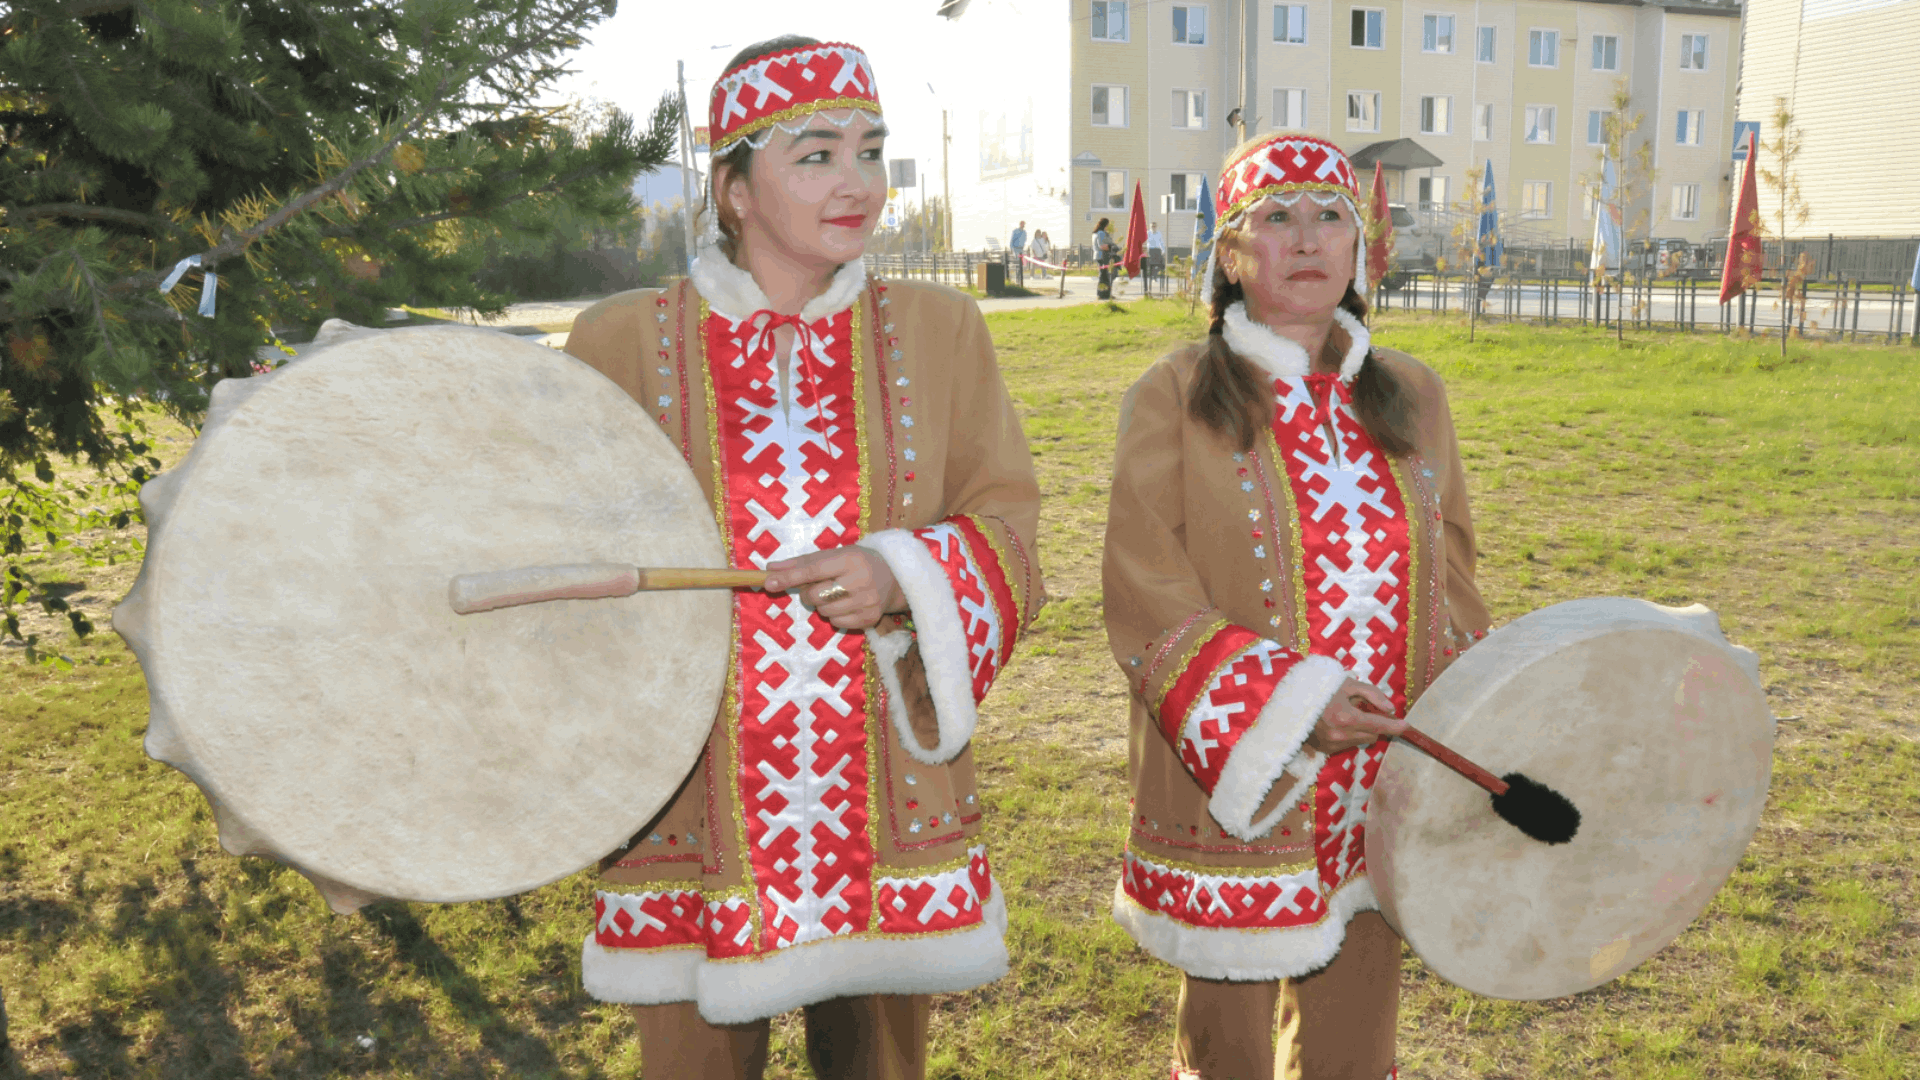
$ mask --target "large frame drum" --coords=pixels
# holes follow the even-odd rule
[[[187,774],[209,797],[227,851],[271,856],[298,868],[344,913],[378,897],[451,902],[519,893],[580,870],[623,844],[668,801],[695,763],[717,711],[728,652],[730,608],[726,592],[643,593],[620,599],[566,600],[459,616],[448,606],[449,579],[458,574],[542,564],[599,562],[698,567],[724,565],[713,513],[681,455],[635,401],[600,374],[568,355],[496,332],[443,326],[351,335],[269,375],[218,383],[206,425],[185,463],[142,489],[150,542],[141,574],[113,621],[142,663],[152,696],[147,752]]]
[[[1728,645],[1707,608],[1670,609],[1635,600],[1604,597],[1559,604],[1522,617],[1485,638],[1439,677],[1409,712],[1408,722],[1496,774],[1519,772],[1567,796],[1582,814],[1578,833],[1568,844],[1550,845],[1531,839],[1495,815],[1485,792],[1410,747],[1395,744],[1387,753],[1371,797],[1365,856],[1383,914],[1435,974],[1466,989],[1498,998],[1539,999],[1576,993],[1612,981],[1672,941],[1699,915],[1738,863],[1757,827],[1768,789],[1774,728],[1751,652]]]

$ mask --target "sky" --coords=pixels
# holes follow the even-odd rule
[[[559,98],[601,99],[643,119],[663,94],[675,87],[676,61],[683,61],[694,125],[705,125],[711,87],[732,55],[749,44],[790,33],[856,44],[869,54],[890,132],[886,152],[888,159],[916,158],[922,183],[939,184],[941,104],[957,109],[965,105],[965,88],[931,76],[931,69],[946,67],[933,61],[946,21],[935,14],[936,0],[786,0],[624,0],[615,16],[590,30],[588,44],[569,59],[574,72],[555,88]],[[915,192],[907,192],[903,201],[918,202]]]

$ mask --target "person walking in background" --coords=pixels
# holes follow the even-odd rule
[[[1053,254],[1049,238],[1045,230],[1035,230],[1029,245],[1029,252],[1035,263],[1037,275],[1043,279],[1048,277],[1048,268],[1044,265],[1046,261],[1051,259]]]
[[[1098,272],[1097,298],[1104,300],[1112,300],[1112,269],[1119,255],[1109,231],[1110,219],[1103,217],[1098,221],[1092,238],[1095,262]]]
[[[1024,285],[1024,262],[1028,240],[1028,234],[1023,220],[1017,224],[1010,237],[1009,246],[1013,254],[1016,271],[1016,282]]]
[[[1147,294],[1151,295],[1156,282],[1164,282],[1167,254],[1164,237],[1157,222],[1149,227],[1144,246],[1144,276]]]

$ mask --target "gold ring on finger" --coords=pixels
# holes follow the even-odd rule
[[[816,594],[816,604],[823,604],[835,602],[850,596],[850,591],[838,582],[833,582]]]

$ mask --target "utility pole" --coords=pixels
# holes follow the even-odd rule
[[[686,264],[689,275],[696,253],[696,235],[694,223],[694,186],[692,133],[686,103],[686,92],[684,74],[684,61],[677,61],[678,81],[681,106],[680,114],[680,149],[683,196],[683,215],[685,231],[685,250]]]
[[[946,251],[953,251],[952,214],[949,175],[949,151],[950,137],[948,133],[948,110],[942,109],[942,161],[943,195],[942,221],[943,225],[943,241]]]

